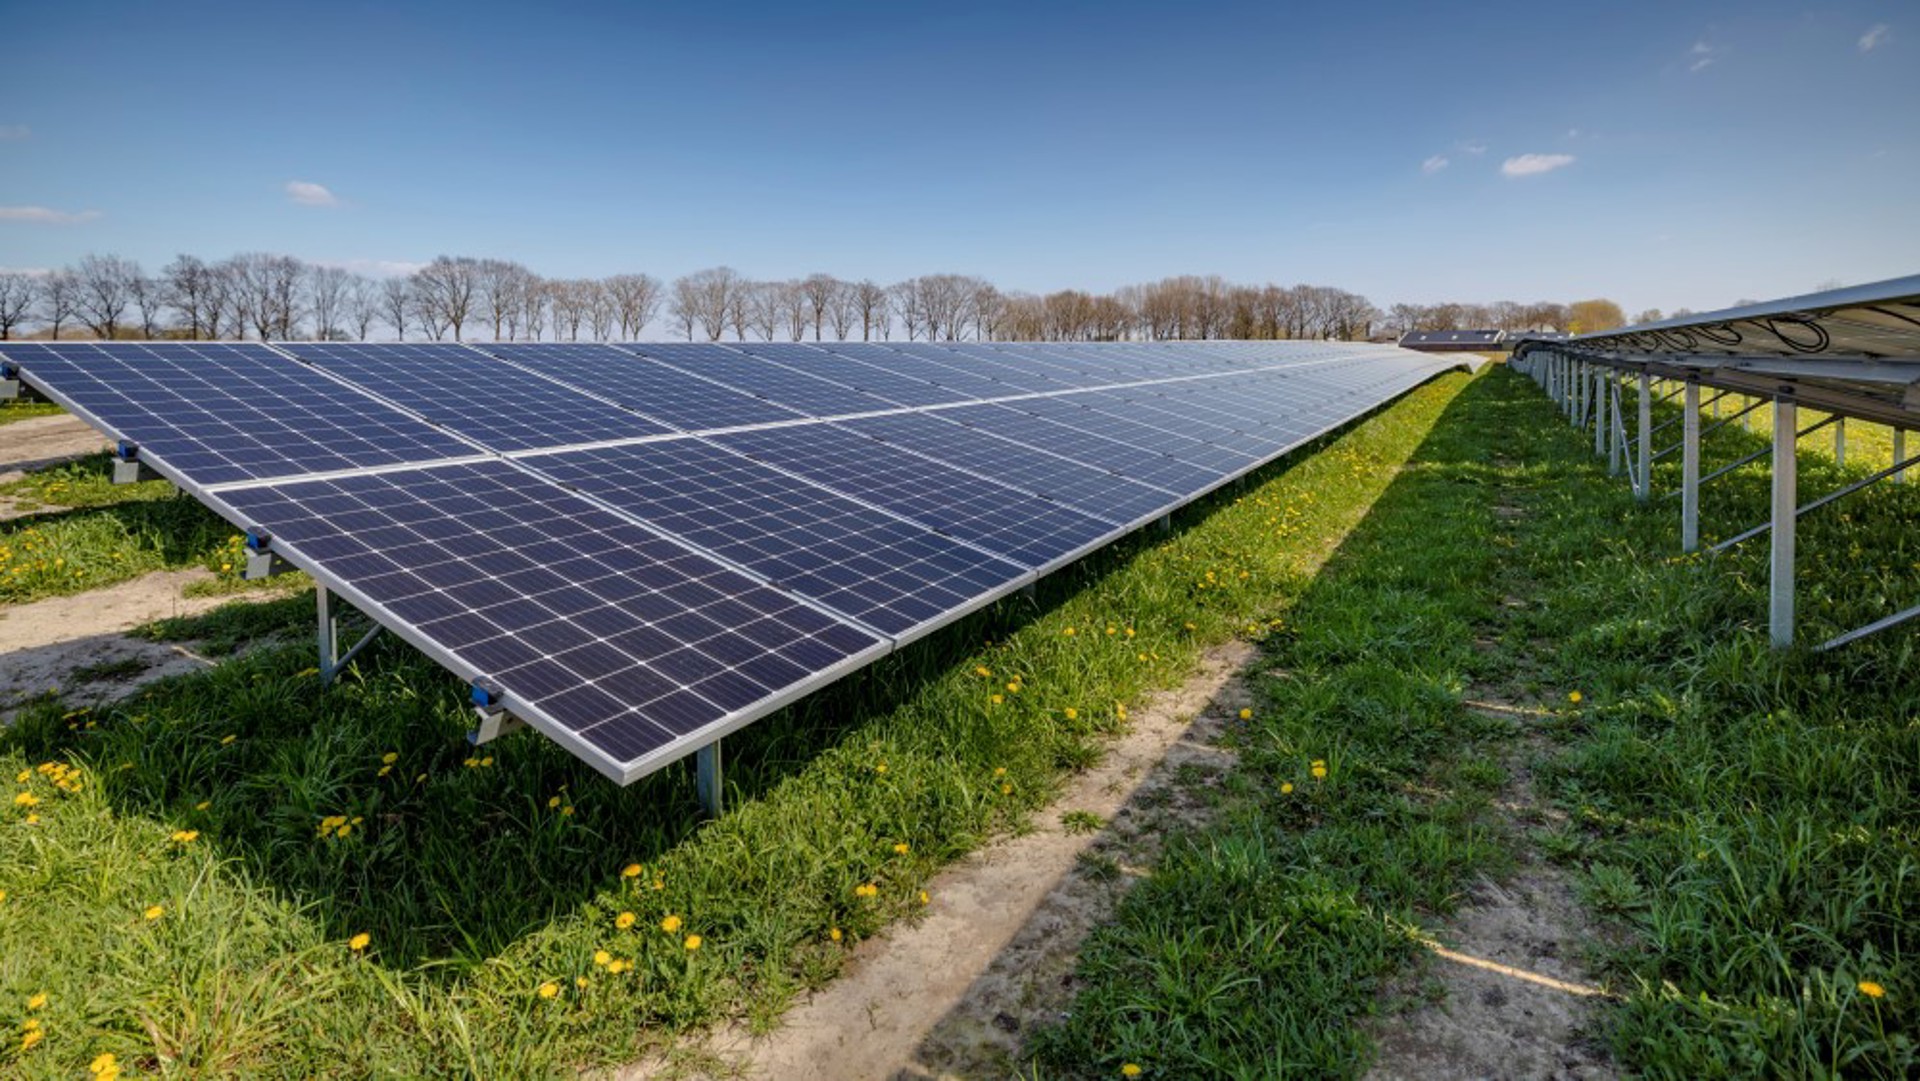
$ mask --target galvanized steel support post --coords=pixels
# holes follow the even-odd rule
[[[332,595],[325,585],[317,585],[315,589],[318,627],[318,668],[322,686],[330,686],[335,672],[338,655],[338,623],[332,609]]]
[[[1595,416],[1593,452],[1597,456],[1605,456],[1608,443],[1609,423],[1608,401],[1606,376],[1605,371],[1596,367],[1592,377],[1595,402]]]
[[[1846,419],[1842,417],[1835,423],[1834,444],[1834,457],[1836,466],[1844,468],[1846,461]]]
[[[1905,460],[1905,430],[1895,426],[1892,431],[1892,455],[1895,462]],[[1908,479],[1908,471],[1903,469],[1894,473],[1894,480],[1898,483],[1906,483]]]
[[[1699,548],[1700,431],[1700,403],[1699,384],[1689,381],[1685,389],[1682,461],[1682,552],[1691,553]]]
[[[711,818],[720,818],[723,812],[721,741],[717,739],[699,749],[695,752],[696,790],[697,797],[706,815]]]
[[[1638,423],[1638,449],[1634,489],[1636,498],[1644,503],[1650,496],[1651,437],[1652,378],[1644,371],[1639,378],[1639,393],[1637,413]]]
[[[1771,552],[1769,626],[1772,645],[1777,648],[1789,648],[1794,641],[1795,603],[1795,551],[1797,520],[1797,406],[1793,400],[1782,396],[1774,400],[1771,511]]]

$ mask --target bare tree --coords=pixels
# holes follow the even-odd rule
[[[611,338],[618,320],[618,304],[604,282],[591,279],[580,279],[573,283],[584,299],[587,314],[594,341],[606,341]]]
[[[743,285],[738,273],[731,268],[722,266],[703,270],[676,280],[674,287],[675,317],[684,323],[690,341],[695,322],[710,341],[719,341],[735,311],[735,293]]]
[[[847,341],[853,325],[858,320],[858,302],[855,294],[858,287],[854,283],[840,282],[832,298],[827,314],[835,340]]]
[[[556,340],[578,341],[580,328],[587,318],[591,299],[576,280],[556,280],[549,283],[549,295]]]
[[[741,291],[746,297],[745,303],[747,323],[761,341],[773,341],[783,318],[783,301],[781,283],[765,281],[747,283]]]
[[[320,341],[332,341],[345,339],[353,277],[345,268],[316,265],[308,268],[306,275],[307,307],[314,319],[314,339]]]
[[[160,281],[167,305],[173,309],[191,339],[215,338],[222,321],[213,269],[198,257],[182,254],[161,270]]]
[[[436,327],[441,328],[436,340],[450,329],[456,342],[462,340],[464,326],[472,315],[479,291],[480,261],[469,257],[451,257],[442,254],[414,274],[419,309],[430,332]]]
[[[238,255],[229,260],[236,296],[236,309],[240,317],[235,330],[245,331],[241,323],[250,324],[261,339],[292,339],[301,314],[299,302],[304,270],[300,261],[289,256],[255,252]]]
[[[345,319],[352,332],[354,339],[360,341],[369,340],[374,323],[379,319],[381,308],[381,291],[372,280],[362,275],[351,276],[345,307]]]
[[[73,271],[62,268],[51,272],[43,278],[41,291],[41,309],[43,321],[49,325],[52,339],[59,340],[64,325],[76,315],[80,288]]]
[[[554,283],[536,276],[523,295],[521,310],[517,318],[516,335],[523,334],[527,340],[539,341],[545,332]]]
[[[116,337],[126,312],[134,297],[135,283],[142,275],[138,264],[118,256],[88,254],[80,260],[74,272],[78,287],[76,302],[80,314],[96,337],[108,340]]]
[[[620,338],[627,341],[638,340],[659,310],[662,297],[661,281],[646,274],[619,274],[606,279],[604,285],[618,312]]]
[[[2,272],[0,276],[0,341],[9,340],[15,327],[24,323],[40,296],[40,283],[37,276],[18,272]]]
[[[503,340],[503,332],[508,338],[512,336],[508,329],[524,306],[524,293],[536,278],[532,272],[519,263],[501,259],[485,259],[472,262],[472,277],[479,307],[491,321],[493,341]]]
[[[832,276],[824,273],[815,273],[795,285],[807,307],[815,341],[822,340],[825,325],[830,311],[845,288],[845,284]]]
[[[863,280],[850,288],[851,303],[861,325],[863,341],[871,341],[877,335],[883,340],[887,338],[890,328],[890,294],[887,289],[870,280]]]
[[[413,296],[413,283],[410,277],[395,276],[384,279],[378,288],[378,305],[382,315],[395,332],[396,340],[406,341],[406,331],[416,307]]]

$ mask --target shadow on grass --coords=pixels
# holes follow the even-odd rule
[[[164,681],[111,709],[79,715],[51,703],[26,712],[0,742],[37,762],[69,754],[90,763],[117,811],[193,831],[245,873],[307,910],[329,938],[373,934],[386,964],[458,977],[614,885],[628,864],[651,865],[702,830],[690,764],[674,764],[622,790],[532,731],[474,749],[460,738],[470,724],[463,684],[391,636],[378,640],[331,690],[314,677],[312,593],[156,625],[148,636],[239,655],[205,674]],[[795,779],[828,752],[898,713],[936,681],[952,679],[956,664],[1115,574],[1169,537],[1138,533],[1040,583],[1035,598],[1004,600],[727,738],[726,768],[728,806],[743,807]],[[181,558],[203,540],[167,537],[168,530],[207,515],[194,502],[165,500],[72,512],[115,516]],[[1036,739],[1054,770],[1092,753],[1094,728]],[[1232,486],[1176,515],[1174,539],[1237,497]],[[965,719],[940,717],[933,741],[955,746],[985,737]],[[1256,484],[1284,473],[1342,433],[1336,432],[1248,478]],[[978,840],[959,835],[949,841],[960,851]]]

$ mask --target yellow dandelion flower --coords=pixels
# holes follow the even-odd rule
[[[1006,776],[1007,771],[1005,767],[996,767],[992,775],[997,778]]]
[[[1023,685],[1018,681],[1013,681],[1006,684],[1006,689],[1009,693],[1016,694],[1020,693]]]
[[[1063,710],[1064,719],[1071,721],[1077,720],[1078,712],[1076,708],[1068,707]]]
[[[29,1018],[21,1023],[22,1031],[29,1032],[40,1030],[42,1026],[42,1022],[37,1018]]]
[[[494,763],[494,758],[491,756],[487,756],[479,759],[479,765],[484,768],[491,767]]]
[[[1878,999],[1885,996],[1885,989],[1880,983],[1869,980],[1864,980],[1859,982],[1857,986],[1859,991],[1871,998]]]
[[[16,783],[25,783],[30,780],[32,773],[32,769],[22,769],[16,776]]]
[[[610,964],[612,960],[610,953],[603,949],[595,952],[593,956],[593,960],[596,966],[606,966]]]
[[[143,911],[143,916],[145,920],[152,921],[160,919],[164,914],[164,906],[156,904],[148,907]]]
[[[632,863],[623,868],[620,876],[624,879],[630,879],[635,878],[641,875],[643,871],[642,865],[637,863]]]
[[[199,830],[180,830],[173,833],[170,839],[175,843],[181,845],[187,845],[196,841],[199,836]]]
[[[1324,779],[1328,774],[1327,768],[1323,765],[1316,764],[1312,766],[1310,771],[1313,777],[1317,779]]]
[[[864,883],[856,886],[854,893],[856,897],[865,898],[871,898],[877,895],[877,886],[870,883]]]
[[[696,951],[701,948],[703,941],[702,937],[696,934],[686,936],[683,944],[685,949],[690,952]]]
[[[232,744],[237,738],[237,734],[229,734],[220,740],[220,744],[223,746]]]
[[[905,855],[910,852],[910,845],[905,842],[893,844],[893,850],[896,854]]]
[[[349,939],[348,944],[350,950],[357,953],[363,951],[371,944],[370,933],[362,932],[354,935]]]
[[[613,961],[608,964],[607,969],[610,974],[621,974],[633,968],[631,962],[624,959],[619,959]]]
[[[45,1007],[48,1001],[48,996],[43,992],[39,992],[28,998],[26,1004],[26,1008],[31,1011],[36,1011]]]
[[[383,765],[377,772],[377,777],[383,778],[391,774],[393,766],[389,765]]]
[[[30,807],[35,806],[41,801],[30,792],[22,791],[15,796],[13,802],[15,806]]]
[[[888,770],[888,765],[884,760],[875,765],[874,769],[876,773],[885,774]]]
[[[577,988],[584,991],[589,987],[590,983],[589,978],[583,975],[575,977],[575,983]]]
[[[1580,691],[1576,690],[1570,692],[1568,695],[1569,702],[1577,705],[1583,701],[1583,697]]]
[[[343,838],[347,837],[351,833],[353,826],[349,823],[344,823],[339,825],[336,831],[336,836]]]
[[[195,811],[205,811],[211,808],[211,800],[203,801],[195,805]]]
[[[1294,785],[1290,782],[1283,782],[1279,789],[1282,794],[1291,794],[1294,790]]]
[[[838,927],[834,927],[829,930],[828,934],[831,941],[838,943],[843,940],[843,932]]]
[[[633,912],[629,911],[624,911],[618,914],[614,922],[617,928],[624,930],[632,927],[637,918]]]
[[[397,762],[399,756],[397,752],[386,752],[381,759],[382,763],[386,765],[391,765]]]
[[[1116,705],[1116,718],[1123,720],[1127,719],[1128,715],[1127,709],[1125,705]]]
[[[547,808],[552,809],[559,807],[562,801],[560,797],[556,795],[550,798],[547,802]]]
[[[662,931],[669,934],[678,932],[683,925],[682,919],[678,915],[670,914],[660,922],[660,927]]]
[[[1238,714],[1240,720],[1251,720],[1253,716],[1253,710],[1250,708],[1242,708]]]
[[[1067,626],[1063,632],[1064,636],[1071,637],[1075,636],[1077,632],[1075,628],[1071,626]]]
[[[1129,1062],[1122,1065],[1120,1073],[1124,1077],[1132,1078],[1142,1075],[1142,1068],[1137,1064]]]
[[[989,702],[994,705],[1000,705],[1004,703],[1004,696],[997,693],[989,696]]]
[[[927,890],[921,890],[918,894],[919,901],[923,906],[930,904],[930,896]]]
[[[1109,636],[1113,636],[1118,632],[1118,628],[1114,625],[1108,625],[1105,629],[1105,633]]]
[[[660,878],[656,877],[651,884],[651,888],[656,891],[664,890],[664,881]]]
[[[1000,790],[1002,795],[1010,795],[1014,789],[1011,784],[1002,784]]]
[[[991,677],[992,673],[991,669],[984,666],[976,666],[974,673],[978,676],[984,678]]]
[[[44,1039],[44,1032],[36,1029],[25,1032],[21,1038],[19,1049],[21,1053],[29,1051]]]
[[[537,993],[541,999],[554,999],[559,993],[560,989],[558,985],[550,980],[539,985]]]

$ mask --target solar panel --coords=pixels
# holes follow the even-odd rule
[[[860,391],[717,344],[668,344],[625,345],[621,347],[685,371],[705,377],[812,417],[836,416],[898,408],[901,404]]]
[[[521,343],[485,343],[484,351],[577,388],[587,390],[681,430],[690,431],[803,419],[803,414],[710,380],[611,346],[582,343]]]
[[[715,436],[713,440],[727,448],[803,476],[1000,555],[1027,568],[1041,571],[1075,556],[1112,534],[1116,525],[921,456],[900,453],[873,438],[830,424],[814,424],[752,430]]]
[[[1452,365],[1419,355],[1315,343],[1204,343],[1122,345],[999,343],[648,345],[628,349],[577,343],[284,344],[312,367],[260,345],[120,344],[0,347],[24,379],[116,434],[143,442],[153,458],[231,520],[272,533],[271,548],[456,672],[495,687],[503,705],[609,775],[627,782],[1011,590]]]
[[[835,492],[699,440],[687,439],[532,456],[522,461],[540,473],[634,515],[653,528],[760,575],[781,590],[790,591],[899,640],[909,639],[1026,583],[1027,569]]]
[[[512,710],[617,780],[631,780],[655,763],[705,743],[731,722],[746,720],[886,650],[883,640],[767,587],[507,463],[495,461],[251,487],[218,494],[230,517],[271,531],[273,547],[317,569],[353,601],[466,678],[495,684]]]
[[[835,422],[855,431],[1074,508],[1117,525],[1126,525],[1162,513],[1173,500],[1170,492],[1148,486],[1020,444],[972,430],[929,413],[908,413]]]
[[[198,485],[446,459],[474,453],[476,448],[415,418],[324,377],[262,345],[231,343],[7,343],[0,343],[0,351],[38,389],[114,437],[138,444],[142,458]]]
[[[672,429],[582,391],[540,376],[463,345],[448,343],[294,343],[280,344],[282,350],[496,451],[506,451],[596,442],[664,433]]]

